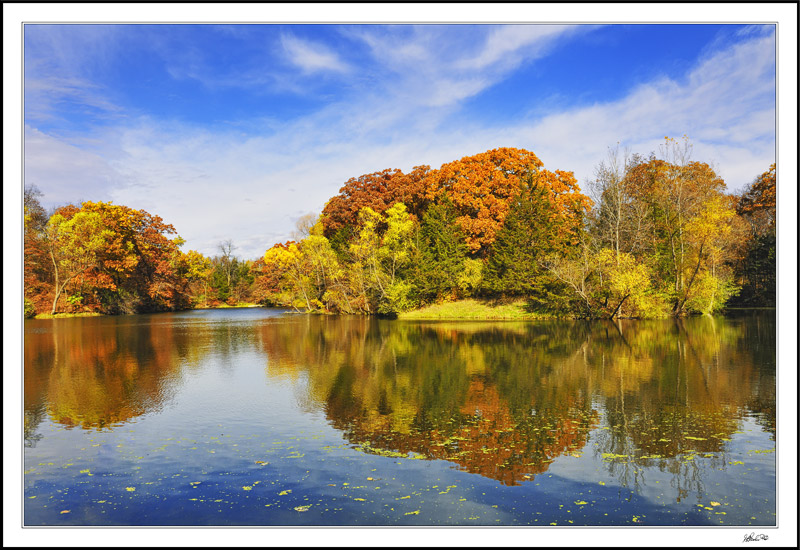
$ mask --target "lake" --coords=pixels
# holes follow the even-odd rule
[[[24,522],[25,526],[684,526],[776,526],[776,328],[774,311],[654,321],[411,322],[359,317],[299,315],[280,310],[256,308],[207,310],[145,315],[24,321]]]

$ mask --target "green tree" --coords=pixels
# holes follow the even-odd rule
[[[565,228],[557,226],[561,220],[547,196],[547,188],[533,184],[517,195],[503,226],[498,233],[484,270],[483,288],[494,294],[518,296],[527,296],[535,306],[547,309],[557,309],[565,305],[565,290],[562,284],[549,273],[545,266],[546,258],[552,254],[563,254],[565,244],[560,241]]]
[[[465,263],[468,251],[463,232],[456,223],[457,213],[449,200],[445,199],[440,202],[432,204],[426,212],[416,234],[412,278],[415,292],[423,301],[428,302],[444,298],[459,289],[459,282],[465,275]],[[471,290],[471,286],[476,284],[463,279],[464,291]],[[481,260],[473,260],[476,264],[481,265]]]

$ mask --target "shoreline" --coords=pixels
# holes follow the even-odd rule
[[[527,311],[525,299],[501,299],[497,300],[468,298],[460,300],[428,305],[411,311],[399,313],[394,319],[401,321],[526,321],[549,320],[581,320],[567,315],[563,316]],[[39,314],[28,319],[56,319],[111,316],[115,315],[92,312],[81,312],[78,313]],[[226,304],[218,306],[197,307],[179,311],[267,308],[286,309],[249,303],[232,306]],[[718,315],[751,311],[775,311],[776,307],[764,306],[755,306],[751,307],[736,307],[724,308]],[[316,311],[291,311],[296,314],[336,315],[332,313]],[[634,320],[644,320],[628,317],[619,319]],[[148,314],[165,312],[148,312]],[[138,313],[127,315],[140,315]]]

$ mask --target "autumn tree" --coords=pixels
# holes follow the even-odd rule
[[[92,310],[111,313],[166,310],[188,307],[188,283],[180,273],[181,255],[179,249],[183,242],[179,236],[171,239],[166,236],[175,233],[174,228],[146,212],[108,203],[86,201],[79,207],[70,205],[57,209],[48,220],[41,233],[41,246],[49,260],[50,275],[47,282],[50,286],[52,299],[51,312],[56,314],[63,306],[75,310]]]
[[[694,311],[690,298],[697,289],[692,287],[706,278],[706,270],[715,269],[716,263],[707,262],[710,256],[708,233],[701,229],[703,217],[710,215],[709,205],[713,204],[720,223],[729,225],[733,222],[727,211],[730,207],[717,200],[724,196],[725,183],[708,164],[691,160],[692,147],[685,135],[682,140],[666,138],[660,150],[661,158],[651,155],[648,161],[640,163],[627,169],[624,183],[636,203],[647,205],[647,219],[648,245],[643,247],[639,260],[645,254],[652,265],[656,288],[668,296],[674,314],[681,315]],[[719,227],[720,232],[714,239],[721,238],[730,233],[723,227]],[[730,247],[725,245],[720,249],[727,252]],[[721,257],[716,253],[715,260]]]
[[[358,224],[359,213],[364,207],[368,207],[377,214],[381,214],[398,202],[402,202],[413,219],[420,219],[428,201],[425,195],[424,181],[430,170],[429,166],[415,166],[407,175],[398,169],[388,169],[352,178],[345,182],[339,193],[328,201],[320,215],[324,226],[324,235],[335,243],[337,249],[342,250],[346,248],[344,241],[349,241],[354,235],[354,229]]]
[[[534,153],[522,149],[499,148],[444,164],[437,170],[432,171],[425,180],[427,199],[434,200],[447,197],[452,203],[458,213],[456,221],[465,234],[467,245],[471,254],[485,255],[509,212],[512,199],[518,191],[521,179],[533,171],[541,168],[543,164]]]
[[[349,293],[342,269],[328,239],[324,236],[322,224],[313,217],[298,219],[297,236],[306,235],[300,242],[291,241],[273,246],[264,255],[264,267],[261,274],[256,278],[256,284],[266,292],[266,296],[275,303],[308,310],[331,310],[345,312],[350,312],[350,304]]]
[[[761,305],[774,306],[776,298],[776,165],[773,163],[768,170],[759,176],[736,197],[736,212],[744,227],[740,237],[738,254],[732,263],[738,280],[743,287],[736,303],[743,305]]]
[[[102,257],[107,256],[112,244],[113,232],[105,228],[100,215],[96,212],[82,211],[73,213],[61,208],[48,221],[45,231],[48,253],[52,263],[53,277],[53,298],[51,314],[57,313],[59,300],[67,285],[72,285],[80,289],[86,282],[95,290],[103,288],[115,290],[116,286],[110,274],[103,268]],[[123,259],[110,269],[124,270],[133,260],[128,255],[127,262]],[[78,292],[69,297],[71,301],[80,301],[83,297]]]
[[[202,293],[198,291],[192,292],[198,304],[202,301],[203,305],[208,305],[208,296],[210,280],[214,270],[210,259],[202,254],[194,250],[190,250],[183,256],[182,260],[184,268],[184,275],[190,284],[202,288]]]
[[[40,202],[41,192],[35,185],[24,187],[24,263],[24,309],[26,317],[31,317],[51,306],[52,300],[51,292],[52,288],[52,265],[49,257],[45,233],[48,217]]]
[[[595,178],[588,183],[596,206],[591,215],[592,233],[599,247],[608,247],[618,255],[624,252],[639,255],[646,253],[650,245],[648,238],[651,232],[651,219],[648,215],[651,211],[646,201],[641,200],[638,190],[633,187],[635,181],[625,176],[632,168],[643,162],[640,156],[631,154],[626,150],[621,152],[618,144],[608,150],[606,159],[595,168]]]

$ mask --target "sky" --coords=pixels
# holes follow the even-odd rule
[[[320,211],[349,178],[393,167],[407,171],[420,164],[438,168],[441,164],[502,146],[532,150],[548,168],[572,171],[583,189],[612,145],[645,155],[658,152],[665,136],[690,138],[694,160],[710,163],[734,193],[768,169],[776,158],[776,28],[774,24],[201,24],[28,24],[24,25],[24,182],[39,187],[46,208],[81,201],[110,201],[161,216],[187,241],[183,248],[215,256],[220,242],[231,238],[239,258],[256,259],[275,243],[290,238],[299,216]]]

